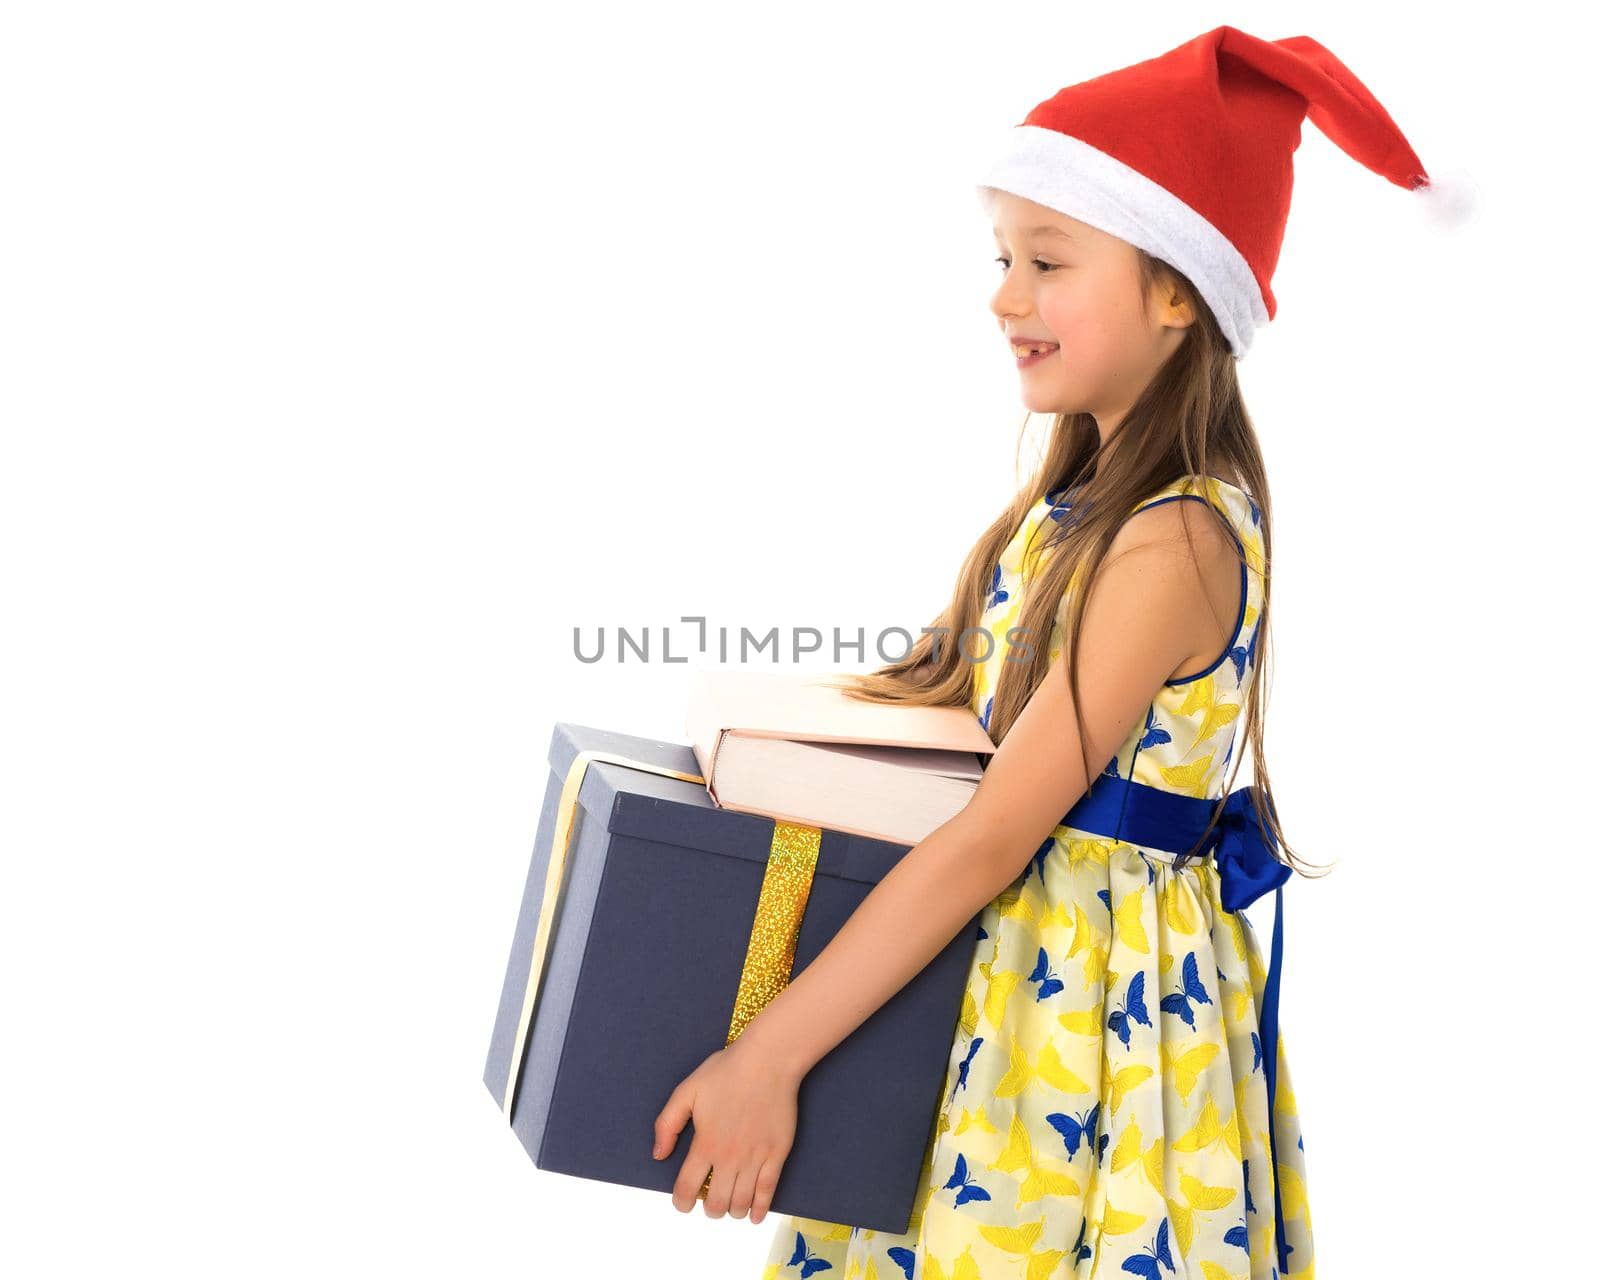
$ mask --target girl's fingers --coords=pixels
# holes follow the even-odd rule
[[[755,1178],[749,1221],[753,1224],[761,1222],[765,1217],[773,1196],[783,1161],[778,1159],[770,1159],[763,1163]]]
[[[733,1182],[738,1171],[737,1165],[730,1160],[726,1166],[711,1166],[711,1182],[703,1203],[705,1214],[708,1218],[721,1218],[727,1211]]]
[[[653,1153],[658,1160],[669,1154],[692,1112],[693,1091],[689,1084],[689,1078],[685,1078],[675,1089],[656,1118],[654,1125]]]
[[[745,1164],[740,1167],[731,1189],[728,1211],[733,1218],[743,1219],[748,1213],[753,1195],[756,1172],[755,1166]]]
[[[697,1135],[692,1141],[674,1185],[672,1200],[674,1207],[684,1213],[692,1212],[697,1201],[698,1192],[711,1168],[710,1160],[706,1155]]]

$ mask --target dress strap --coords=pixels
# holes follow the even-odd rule
[[[1214,475],[1194,473],[1178,477],[1134,505],[1130,515],[1167,501],[1184,498],[1207,501],[1223,515],[1237,535],[1242,533],[1241,525],[1254,525],[1259,519],[1254,502],[1244,490]]]

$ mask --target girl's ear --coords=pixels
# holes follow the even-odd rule
[[[1141,269],[1146,289],[1146,315],[1153,313],[1161,326],[1185,330],[1197,321],[1197,312],[1185,285],[1164,261],[1140,251]]]
[[[1160,287],[1162,303],[1160,313],[1163,324],[1176,328],[1186,328],[1194,324],[1196,320],[1194,307],[1180,288],[1170,281],[1163,281]]]

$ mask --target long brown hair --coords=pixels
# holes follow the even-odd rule
[[[1225,792],[1230,789],[1247,750],[1253,754],[1253,778],[1267,803],[1258,807],[1288,864],[1304,871],[1304,864],[1285,840],[1273,806],[1264,750],[1265,687],[1270,650],[1271,504],[1260,448],[1239,388],[1235,360],[1214,315],[1186,275],[1137,247],[1140,292],[1146,308],[1153,288],[1168,284],[1189,302],[1195,319],[1181,344],[1150,381],[1117,428],[1115,452],[1105,457],[1095,417],[1087,413],[1056,414],[1040,468],[980,537],[960,569],[951,602],[902,659],[864,674],[848,673],[829,682],[860,701],[969,707],[976,673],[966,653],[967,638],[977,631],[996,564],[1026,515],[1044,495],[1071,488],[1077,491],[1067,519],[1053,529],[1045,546],[1059,546],[1057,553],[1040,559],[1016,624],[1026,638],[1050,635],[1054,623],[1061,622],[1086,778],[1093,780],[1105,764],[1088,759],[1077,663],[1084,603],[1125,515],[1145,497],[1187,474],[1212,475],[1227,467],[1258,506],[1264,557],[1262,610],[1257,622],[1256,674],[1241,715],[1245,728],[1244,749],[1237,753]],[[1031,644],[1032,658],[1003,661],[987,728],[998,746],[1049,668],[1049,644]],[[1207,501],[1201,508],[1226,528],[1223,516]],[[1180,866],[1205,844],[1205,837],[1176,860]],[[1221,813],[1219,802],[1205,831],[1209,834]]]

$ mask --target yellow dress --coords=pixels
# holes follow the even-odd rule
[[[1269,1118],[1261,1016],[1268,974],[1256,936],[1241,910],[1227,911],[1215,851],[1174,868],[1175,852],[1062,824],[1015,881],[985,908],[939,1113],[932,1120],[920,1186],[907,1232],[901,1235],[787,1215],[777,1216],[762,1280],[1084,1280],[1122,1276],[1268,1279],[1315,1274],[1303,1148],[1281,1031],[1277,1036],[1275,1114]],[[1105,770],[1107,787],[1124,779],[1211,802],[1222,800],[1242,706],[1254,675],[1263,563],[1258,510],[1244,491],[1216,478],[1187,475],[1134,507],[1172,500],[1209,500],[1225,515],[1245,551],[1241,605],[1228,647],[1206,671],[1167,682]],[[1057,490],[1036,503],[999,559],[982,623],[996,641],[976,674],[973,708],[986,725],[1003,659],[1049,521],[1070,518],[1069,495]],[[1283,1218],[1286,1269],[1278,1270],[1277,1212]],[[1052,639],[1052,658],[1062,650],[1064,603]]]

